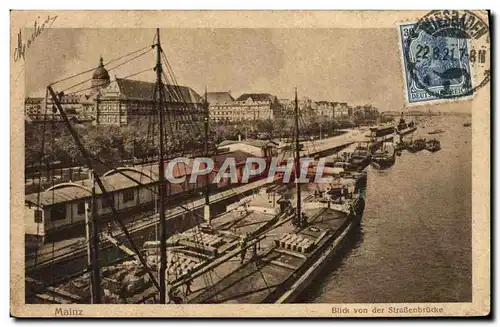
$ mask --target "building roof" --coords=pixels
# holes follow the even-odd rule
[[[110,171],[102,176],[101,180],[107,192],[114,192],[138,186],[140,184],[146,185],[158,181],[158,164],[151,165],[135,167],[123,167],[116,169],[122,172],[120,174],[115,170]],[[91,184],[89,180],[83,180],[81,181],[57,184],[54,188],[38,193],[29,194],[25,196],[25,202],[33,205],[48,206],[55,204],[85,199],[91,196]],[[220,168],[225,159],[229,157],[235,158],[236,163],[246,162],[246,158],[253,156],[243,151],[235,151],[213,156],[215,168]],[[190,175],[192,171],[192,167],[183,163],[177,163],[173,168],[172,176],[176,178]],[[186,186],[171,184],[171,195],[184,191]],[[102,190],[96,184],[96,195],[102,194]],[[168,169],[168,164],[164,166]]]
[[[155,83],[121,78],[115,78],[121,95],[128,99],[153,100],[153,98]],[[192,104],[198,104],[204,102],[200,95],[189,87],[183,86],[176,86],[168,84],[165,84],[165,96],[167,102],[177,102],[181,103],[184,102]]]
[[[44,98],[40,97],[28,97],[25,99],[25,103],[28,104],[39,104],[43,102],[44,100]]]
[[[234,99],[230,93],[231,92],[208,92],[207,95],[207,99],[208,103],[213,104],[228,104],[233,103],[235,99]]]
[[[247,140],[240,141],[234,140],[226,140],[220,143],[219,147],[227,146],[228,145],[241,143],[246,144],[260,148],[266,148],[270,146],[276,146],[279,144],[275,142],[270,140],[269,140],[268,140],[247,139]]]
[[[245,101],[249,98],[250,98],[255,102],[260,101],[258,102],[267,101],[274,102],[276,97],[268,93],[246,93],[244,94],[243,94],[237,98],[237,101]]]
[[[248,139],[246,142],[247,144],[262,148],[273,147],[278,145],[279,144],[275,142],[270,140],[264,140]]]
[[[227,158],[234,158],[236,165],[241,164],[246,162],[247,158],[252,157],[254,156],[246,152],[240,150],[236,150],[236,151],[220,154],[213,157],[214,163],[214,167],[215,169],[219,169]]]

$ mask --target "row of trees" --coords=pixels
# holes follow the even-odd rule
[[[288,138],[294,135],[294,122],[292,118],[284,119],[280,118],[276,119],[259,120],[254,122],[242,122],[221,124],[215,127],[216,132],[214,136],[217,143],[227,139],[233,140],[238,138],[239,134],[243,138]],[[373,125],[377,123],[385,123],[393,120],[393,117],[379,117],[375,119],[371,117],[359,117],[354,115],[352,118],[348,118],[341,120],[336,120],[326,116],[315,116],[299,119],[299,133],[304,136],[317,136],[321,134],[324,136],[330,135],[340,129],[344,129],[367,125]]]
[[[108,164],[115,166],[127,160],[154,158],[158,153],[158,145],[159,141],[158,128],[144,123],[139,123],[134,125],[124,126],[86,126],[78,124],[73,125],[84,145],[91,155]],[[25,157],[27,166],[45,165],[50,162],[60,162],[70,165],[83,162],[82,156],[76,144],[64,125],[60,123],[48,124],[27,124],[25,135]],[[290,118],[228,124],[211,124],[209,134],[210,149],[214,149],[215,145],[225,140],[235,140],[239,137],[243,138],[282,139],[291,138],[294,134],[294,121]],[[204,130],[202,125],[194,125],[166,135],[165,150],[169,153],[178,155],[187,154],[203,150],[204,140]],[[331,135],[337,130],[356,126],[364,122],[352,119],[337,121],[327,117],[312,117],[300,119],[299,126],[300,133],[304,136]]]

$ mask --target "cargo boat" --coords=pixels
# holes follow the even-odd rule
[[[424,139],[419,138],[412,141],[410,143],[407,148],[408,151],[412,153],[414,153],[425,149],[426,147],[426,141],[425,137]]]
[[[397,133],[400,135],[405,135],[415,132],[417,129],[417,127],[412,124],[412,126],[405,129],[399,130],[397,130]]]
[[[348,162],[359,169],[363,169],[367,167],[370,164],[371,160],[371,153],[369,150],[365,149],[357,149],[353,151],[348,160]]]
[[[437,129],[435,130],[428,133],[429,134],[440,134],[446,132],[442,129]]]
[[[426,142],[426,150],[430,151],[431,152],[435,152],[441,150],[441,148],[440,141],[436,139],[433,139]]]
[[[375,168],[376,169],[380,169],[380,170],[388,168],[394,165],[394,164],[396,160],[396,150],[392,147],[388,147],[384,142],[384,144],[380,150],[372,154],[371,166]]]
[[[394,126],[379,126],[371,128],[370,127],[371,136],[372,138],[376,138],[386,136],[394,133],[396,131],[395,130]]]
[[[398,124],[395,129],[396,133],[402,136],[402,135],[406,135],[413,132],[417,129],[414,122],[412,121],[408,123],[405,120],[402,111],[401,116],[401,117]]]
[[[259,242],[261,247],[266,246],[265,250],[261,252],[254,259],[250,258],[242,263],[236,260],[236,269],[213,284],[201,288],[197,287],[193,289],[194,293],[188,299],[188,303],[285,303],[294,301],[311,281],[321,272],[321,268],[333,257],[347,237],[356,227],[360,222],[364,207],[364,200],[361,196],[352,200],[351,205],[355,206],[355,211],[351,212],[347,202],[329,205],[325,202],[320,205],[316,198],[304,199],[304,213],[311,216],[306,226],[292,229],[289,225],[274,231],[275,236],[267,232]],[[280,222],[287,221],[290,226],[290,217],[284,216]],[[220,269],[215,273],[218,274],[224,269]]]

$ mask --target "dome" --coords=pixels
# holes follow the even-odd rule
[[[100,64],[99,65],[94,72],[93,75],[92,79],[102,79],[109,80],[110,78],[108,72],[104,67],[103,63],[103,59],[101,56],[100,60]]]
[[[103,88],[108,86],[110,83],[110,77],[108,72],[104,67],[103,60],[102,56],[101,56],[99,65],[94,72],[92,77],[91,84],[92,87],[94,91],[98,90],[99,88]]]

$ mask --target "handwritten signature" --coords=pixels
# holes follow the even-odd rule
[[[32,33],[26,41],[23,41],[21,28],[19,29],[17,45],[14,51],[14,61],[16,62],[21,59],[25,60],[26,51],[27,51],[37,38],[44,30],[52,25],[58,17],[57,15],[54,16],[48,15],[42,23],[39,23],[37,18],[34,23],[34,29]]]

